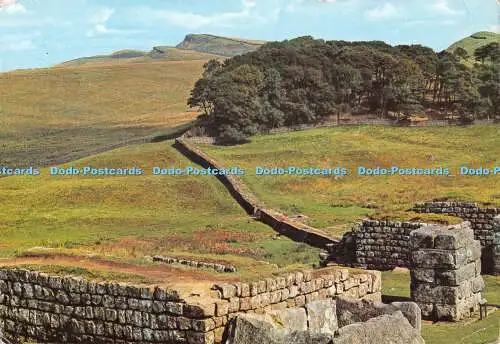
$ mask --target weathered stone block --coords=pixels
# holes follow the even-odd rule
[[[327,333],[332,334],[338,329],[338,325],[336,311],[336,304],[334,300],[330,299],[326,300],[317,301],[306,304],[307,321],[310,331],[314,332]]]
[[[294,308],[290,309],[275,311],[271,311],[267,313],[271,316],[275,322],[281,325],[285,328],[298,331],[306,331],[308,327],[308,319],[305,308]]]

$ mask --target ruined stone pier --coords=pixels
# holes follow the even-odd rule
[[[444,226],[432,225],[419,228],[410,234],[411,262],[411,297],[421,308],[423,317],[435,320],[444,320],[455,321],[470,317],[472,312],[477,311],[482,298],[481,293],[485,286],[481,273],[481,243],[474,239],[474,234],[467,221],[460,225],[452,226]]]

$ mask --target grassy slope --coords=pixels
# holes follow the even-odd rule
[[[223,37],[206,34],[191,34],[186,36],[185,40],[178,45],[177,48],[193,50],[201,52],[215,54],[225,56],[233,56],[242,54],[257,50],[262,45],[266,43],[264,41],[248,40],[237,38],[233,38]]]
[[[455,169],[465,163],[475,166],[484,165],[489,166],[500,165],[498,150],[500,143],[497,126],[450,127],[440,128],[399,128],[379,126],[351,126],[254,137],[249,144],[227,147],[204,145],[200,146],[208,153],[228,166],[238,165],[247,169],[243,179],[252,192],[268,205],[290,214],[301,213],[311,217],[311,225],[326,228],[333,234],[340,234],[366,215],[407,219],[421,219],[423,215],[405,212],[416,202],[442,198],[456,198],[500,205],[500,187],[494,187],[498,177],[461,177],[395,176],[361,177],[356,175],[357,166],[374,167],[378,166],[429,167],[443,165],[451,169]],[[340,165],[353,169],[354,174],[343,178],[327,177],[276,176],[255,176],[255,166],[274,167],[286,167],[290,165],[305,167],[334,167]]]
[[[132,50],[121,50],[108,55],[85,57],[65,62],[56,66],[57,67],[68,67],[110,65],[123,65],[135,63],[152,62],[156,59],[166,61],[183,61],[202,60],[206,61],[210,59],[214,59],[221,58],[221,56],[190,50],[181,49],[165,46],[159,46],[157,51],[147,52],[149,53]]]
[[[0,179],[2,194],[0,226],[0,257],[10,257],[37,246],[56,248],[65,253],[77,254],[90,252],[102,256],[114,256],[127,260],[155,254],[191,256],[201,256],[205,258],[232,262],[241,267],[241,274],[257,274],[273,271],[272,267],[255,262],[263,260],[282,265],[309,263],[316,261],[318,251],[285,239],[273,240],[275,233],[266,226],[249,219],[218,181],[213,177],[165,176],[153,176],[149,170],[155,165],[184,167],[192,164],[171,147],[172,142],[131,146],[71,163],[66,166],[123,167],[142,166],[147,174],[143,176],[131,177],[51,177],[45,169],[40,177],[10,177]],[[256,264],[260,269],[251,269]]]
[[[488,32],[484,31],[482,32],[478,32],[459,41],[452,44],[446,51],[453,53],[458,47],[465,49],[468,53],[469,57],[468,62],[473,65],[474,59],[474,51],[478,48],[493,42],[500,42],[500,34],[493,32]]]
[[[0,145],[2,149],[0,163],[5,165],[46,164],[56,159],[70,161],[96,151],[134,139],[162,133],[167,129],[190,121],[197,117],[197,113],[188,110],[186,102],[190,89],[199,76],[206,60],[195,60],[191,61],[162,61],[128,64],[123,66],[106,64],[75,68],[57,68],[10,72],[0,74]]]

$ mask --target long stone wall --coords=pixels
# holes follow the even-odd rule
[[[212,344],[221,342],[227,322],[239,312],[250,313],[263,313],[267,310],[300,306],[310,301],[345,295],[350,297],[381,300],[381,277],[379,272],[367,272],[351,276],[345,269],[335,271],[317,272],[313,275],[310,271],[298,272],[254,282],[217,285],[213,287],[211,298],[192,297],[181,298],[176,291],[155,287],[139,287],[116,283],[94,283],[79,278],[52,276],[42,273],[18,269],[0,270],[0,329],[9,338],[27,337],[40,342],[110,344],[142,344],[165,343]]]
[[[413,208],[414,212],[445,214],[452,216],[458,217],[466,221],[470,222],[473,230],[475,239],[481,241],[482,251],[482,266],[483,272],[490,273],[494,272],[495,261],[493,263],[494,255],[493,243],[494,239],[494,217],[500,214],[500,208],[487,208],[479,207],[477,203],[463,202],[455,201],[457,202],[431,202],[419,203]]]
[[[352,230],[344,239],[342,244],[329,246],[329,253],[322,257],[324,265],[331,261],[338,261],[343,259],[342,263],[354,266],[372,269],[383,270],[390,270],[396,267],[410,267],[410,250],[409,243],[410,233],[426,224],[420,223],[389,221],[365,220],[354,226]]]
[[[253,216],[258,220],[268,225],[281,234],[286,236],[295,241],[303,242],[316,247],[324,249],[330,244],[338,241],[319,230],[301,223],[293,221],[283,214],[266,208],[261,202],[246,189],[244,185],[238,177],[233,175],[218,175],[218,179],[224,184],[231,194],[247,213]],[[222,165],[214,159],[203,152],[192,142],[185,138],[180,138],[176,139],[175,147],[191,160],[206,168],[225,169]]]

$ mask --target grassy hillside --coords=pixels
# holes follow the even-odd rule
[[[56,265],[62,262],[67,263],[67,255],[94,255],[98,257],[126,262],[134,262],[145,256],[158,254],[197,257],[236,264],[242,276],[253,276],[277,271],[276,267],[268,263],[287,265],[310,263],[317,261],[318,250],[294,243],[286,238],[275,239],[276,233],[264,225],[249,218],[215,177],[173,176],[154,176],[151,172],[152,166],[185,167],[192,164],[171,147],[172,142],[131,146],[70,163],[64,166],[123,167],[141,166],[146,174],[142,176],[114,177],[50,176],[48,170],[43,170],[40,177],[9,177],[0,179],[2,194],[0,225],[0,258],[11,258],[15,255],[21,255],[34,247],[52,248],[57,251],[40,251],[65,253],[59,260],[51,261],[49,265]],[[0,259],[0,265],[5,264],[5,260]],[[26,260],[18,258],[20,263]]]
[[[447,50],[448,52],[452,53],[459,47],[463,48],[468,52],[469,58],[469,62],[474,63],[474,51],[478,48],[493,42],[500,42],[500,34],[493,32],[481,31],[483,32],[478,32],[459,41],[452,44]]]
[[[155,60],[178,61],[207,60],[215,58],[221,58],[221,56],[217,55],[200,52],[193,50],[188,50],[165,46],[159,46],[153,48],[150,52],[146,52],[134,50],[121,50],[108,55],[103,55],[79,58],[74,60],[68,61],[58,65],[55,67],[68,67],[110,65],[122,65],[134,63],[154,62]]]
[[[2,150],[0,157],[0,163],[5,165],[48,164],[57,161],[69,161],[140,138],[164,134],[171,128],[187,123],[196,118],[198,114],[187,107],[186,100],[193,84],[200,76],[203,64],[208,60],[201,59],[189,61],[158,61],[120,65],[106,63],[77,67],[65,67],[0,73],[0,146]]]
[[[383,126],[342,127],[253,137],[249,144],[226,147],[207,145],[200,145],[205,151],[228,166],[241,166],[247,170],[243,179],[254,194],[266,204],[291,215],[303,214],[311,218],[307,221],[316,227],[325,228],[331,233],[339,235],[350,228],[351,224],[369,215],[413,220],[422,219],[424,215],[406,212],[415,202],[443,198],[456,198],[500,205],[500,189],[497,176],[483,177],[458,177],[456,169],[464,163],[475,167],[500,165],[498,126],[399,128]],[[450,168],[452,176],[380,176],[376,177],[358,176],[356,169],[360,166],[371,168],[378,166],[389,167],[394,165],[405,167],[433,167],[442,166]],[[267,167],[285,167],[290,166],[323,168],[341,166],[351,169],[354,174],[345,177],[323,176],[258,176],[255,172],[256,166]]]
[[[220,55],[229,57],[246,53],[256,50],[265,43],[264,41],[250,40],[235,38],[230,38],[217,36],[206,34],[189,34],[176,48],[193,50],[201,52]]]

